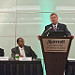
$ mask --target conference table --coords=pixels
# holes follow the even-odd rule
[[[8,60],[9,61],[3,61],[5,60],[1,61],[0,62],[0,75],[43,75],[43,71],[42,66],[40,58],[39,60],[27,61],[14,61],[16,60],[12,61]],[[75,60],[68,60],[66,68],[65,75],[75,75]]]
[[[43,75],[43,71],[41,63],[41,60],[25,61],[17,61],[13,60],[15,61],[11,61],[7,60],[9,61],[0,61],[0,75]]]

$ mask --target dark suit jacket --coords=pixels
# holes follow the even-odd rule
[[[28,46],[24,45],[24,48],[26,57],[38,58],[37,57],[37,56],[33,50],[32,50],[30,46]],[[15,54],[19,54],[20,55],[19,47],[18,46],[16,47],[11,49],[11,53],[12,51],[11,56],[15,58]]]
[[[63,30],[61,31],[63,31],[65,36],[70,36],[71,34],[68,30],[65,24],[58,23],[57,27],[57,31]],[[47,35],[49,31],[50,34],[50,31],[54,31],[52,24],[45,26],[45,29],[41,36],[47,36]],[[49,28],[50,28],[50,29],[49,30]],[[47,32],[47,31],[48,31],[48,32]]]
[[[4,56],[4,49],[0,48],[0,56]]]

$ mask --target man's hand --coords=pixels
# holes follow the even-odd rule
[[[68,37],[72,37],[72,41],[74,38],[74,36],[72,35]]]
[[[19,57],[25,57],[23,55],[19,55]]]
[[[38,35],[38,39],[40,40],[40,35]]]

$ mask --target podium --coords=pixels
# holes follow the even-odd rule
[[[42,49],[44,61],[45,63],[46,75],[64,75],[65,67],[66,67],[67,59],[70,47],[72,39],[71,37],[50,37],[46,36],[48,37],[41,36],[40,39]]]

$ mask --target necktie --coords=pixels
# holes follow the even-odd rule
[[[21,48],[20,52],[23,57],[25,57],[25,50],[24,52],[23,48]]]
[[[57,29],[55,25],[54,28],[55,32]]]

